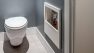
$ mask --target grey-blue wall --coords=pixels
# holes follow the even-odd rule
[[[27,18],[28,22],[28,27],[36,26],[36,13],[35,15],[36,9],[36,3],[35,2],[37,1],[33,0],[0,0],[0,32],[4,31],[4,20],[9,17],[18,16],[25,16]]]
[[[56,53],[63,53],[64,51],[63,52],[64,48],[64,34],[63,36],[64,32],[63,33],[64,29],[64,25],[63,27],[64,23],[64,0],[37,0],[37,26],[40,31],[48,42],[52,48],[53,48]],[[57,6],[62,9],[62,13],[61,11],[62,15],[61,17],[62,19],[62,36],[61,34],[62,38],[62,49],[58,49],[55,45],[51,40],[52,39],[48,39],[50,38],[44,33],[44,22],[43,24],[44,20],[44,10],[43,12],[44,8],[44,3],[45,1],[50,3],[56,6]]]
[[[64,28],[63,25],[64,20],[63,22],[64,15],[63,17],[64,10],[63,12],[64,8],[64,0],[0,0],[0,32],[4,31],[4,20],[9,17],[18,16],[25,16],[27,18],[28,22],[28,27],[37,26],[40,31],[40,33],[41,31],[43,35],[48,42],[54,50],[56,53],[61,53],[61,50],[63,53],[64,46],[63,48],[64,44],[63,46],[64,40],[64,39],[63,30],[62,32],[62,49],[58,49],[54,44],[44,32],[44,22],[43,24],[44,20],[43,21],[44,17],[44,10],[43,12],[44,8],[43,5],[44,7],[44,2],[46,1],[56,6],[57,6],[62,9],[62,31]]]

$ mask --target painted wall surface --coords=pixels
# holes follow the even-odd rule
[[[62,9],[62,14],[64,13],[63,9],[64,11],[64,0],[0,0],[0,31],[4,31],[4,20],[9,17],[18,16],[25,16],[26,17],[28,21],[28,25],[29,27],[36,26],[36,24],[38,28],[42,33],[45,38],[54,50],[56,53],[61,53],[62,50],[57,48],[55,45],[44,32],[44,3],[45,1],[50,3],[56,6],[57,6]],[[63,37],[62,42],[62,49],[64,49],[63,45],[64,47],[64,35],[62,35],[62,39]],[[64,16],[62,15],[62,30],[64,30],[63,27],[63,23],[64,21],[63,20]],[[62,32],[63,34],[63,31]]]
[[[74,53],[94,53],[94,0],[76,0],[76,1],[75,5],[76,3],[75,8],[75,29],[74,42]]]
[[[36,22],[36,13],[35,15],[36,10],[34,9],[36,9],[35,4],[35,0],[0,0],[0,31],[4,31],[4,20],[9,17],[18,16],[25,16],[26,17],[28,21],[28,25],[29,27],[34,26],[35,26]]]
[[[40,31],[43,35],[50,45],[54,50],[56,53],[61,53],[62,50],[57,48],[53,42],[52,42],[50,38],[49,40],[49,38],[44,32],[44,3],[45,1],[50,3],[62,9],[62,14],[64,13],[63,9],[64,11],[64,0],[37,0],[37,26]],[[62,42],[62,49],[64,49],[63,45],[64,47],[64,36],[62,33],[62,39],[63,37]],[[62,25],[63,25],[63,21],[64,23],[63,18],[64,18],[63,15],[62,16]],[[63,27],[63,26],[62,26],[62,30],[64,30]],[[63,31],[61,32],[63,33]]]

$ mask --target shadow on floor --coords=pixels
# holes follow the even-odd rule
[[[3,47],[4,53],[26,53],[27,52],[29,47],[29,43],[26,37],[24,37],[23,42],[21,45],[15,47],[11,46],[8,38],[5,33],[4,36],[4,43]]]

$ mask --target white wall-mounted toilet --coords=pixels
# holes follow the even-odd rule
[[[23,41],[24,36],[25,38],[27,25],[28,22],[26,18],[24,17],[11,17],[7,19],[5,19],[5,26],[4,24],[7,36],[9,39],[12,46],[16,46],[20,45]]]

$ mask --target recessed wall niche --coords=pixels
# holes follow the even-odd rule
[[[61,15],[60,11],[61,13],[61,9],[49,3],[45,2],[44,3],[44,31],[47,35],[57,47],[58,48],[60,49],[61,47],[61,18],[60,13]]]

